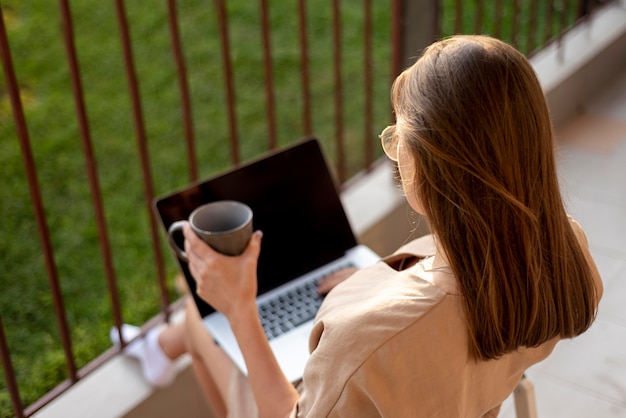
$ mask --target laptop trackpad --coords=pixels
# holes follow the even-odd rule
[[[313,321],[309,321],[286,334],[280,336],[270,341],[270,344],[280,366],[289,381],[294,382],[302,378],[302,374],[309,357],[308,345],[309,336],[313,326]]]
[[[271,340],[270,345],[275,356],[283,372],[289,381],[294,382],[301,378],[306,363],[309,357],[308,346],[309,335],[313,326],[312,320],[302,324],[296,328]],[[247,375],[247,368],[236,340],[225,317],[217,312],[204,318],[205,325],[214,336],[218,345],[229,355],[237,367],[241,370],[244,375]]]

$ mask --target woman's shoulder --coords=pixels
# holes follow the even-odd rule
[[[591,269],[594,278],[594,282],[598,298],[598,303],[601,298],[603,293],[603,285],[601,277],[592,255],[589,248],[589,243],[586,234],[584,230],[578,221],[568,214],[568,219],[579,244],[580,244],[584,256]]]
[[[334,340],[344,346],[349,345],[359,346],[365,343],[370,347],[388,339],[394,335],[400,333],[425,318],[427,313],[451,295],[431,282],[415,274],[412,270],[396,271],[383,262],[358,272],[335,288],[328,294],[317,315],[311,340],[311,349],[315,348],[323,338],[332,345]]]
[[[434,285],[431,280],[426,279],[427,274],[419,274],[414,268],[398,271],[384,261],[381,261],[372,266],[358,271],[330,292],[321,307],[318,317],[327,317],[334,316],[337,311],[341,311],[340,317],[376,315],[382,312],[389,314],[395,312],[401,312],[406,309],[415,314],[421,312],[414,309],[415,304],[426,306],[433,304],[446,295],[445,291]]]
[[[583,228],[579,222],[575,218],[568,214],[567,217],[571,227],[577,239],[581,246],[586,250],[589,245],[586,234]]]
[[[430,359],[443,349],[457,351],[465,347],[466,334],[461,298],[447,293],[430,282],[408,270],[397,272],[382,262],[374,268],[360,275],[355,275],[330,292],[323,304],[312,329],[309,340],[311,355],[305,371],[305,381],[311,386],[324,385],[322,397],[333,396],[333,404],[339,396],[349,397],[354,394],[347,389],[349,381],[358,386],[366,385],[367,377],[373,370],[385,370],[404,381],[400,374],[414,374],[414,370],[423,370]],[[333,375],[332,382],[328,382],[327,375]]]

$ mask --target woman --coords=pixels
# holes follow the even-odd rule
[[[427,219],[433,234],[414,241],[371,268],[357,272],[330,291],[317,315],[310,339],[311,356],[298,388],[284,378],[269,348],[256,311],[256,264],[263,234],[256,232],[246,252],[238,258],[223,257],[206,246],[188,227],[184,230],[191,271],[196,279],[198,294],[227,317],[245,357],[249,375],[247,380],[234,372],[204,329],[193,307],[187,310],[186,350],[191,351],[199,378],[218,414],[234,413],[233,407],[253,404],[261,417],[316,416],[414,416],[471,417],[494,416],[528,367],[546,358],[560,339],[576,337],[593,323],[603,288],[581,227],[566,214],[560,195],[554,159],[552,127],[540,84],[526,58],[506,43],[484,36],[456,36],[432,44],[418,61],[397,78],[391,92],[397,123],[381,133],[383,148],[390,159],[397,162],[402,186],[409,205]]]

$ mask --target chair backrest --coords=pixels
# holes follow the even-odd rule
[[[534,386],[530,380],[524,374],[514,391],[514,400],[517,418],[537,418],[536,400],[535,397]]]

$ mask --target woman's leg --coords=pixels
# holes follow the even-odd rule
[[[236,370],[234,365],[230,359],[214,341],[211,335],[204,325],[197,309],[191,297],[187,302],[184,320],[161,329],[156,328],[148,332],[144,339],[137,340],[130,344],[126,352],[140,360],[145,378],[154,386],[166,386],[174,379],[174,360],[186,353],[190,354],[195,375],[205,397],[216,417],[226,417],[231,380]],[[137,327],[124,325],[125,339],[133,339],[141,330]],[[112,329],[111,337],[115,344],[120,344],[117,337],[117,329]],[[247,396],[248,400],[241,398],[242,403],[251,403],[251,396]],[[237,382],[236,388],[241,389],[242,383]]]
[[[186,308],[184,339],[186,350],[191,356],[195,374],[207,400],[213,409],[217,417],[225,417],[227,412],[226,403],[228,396],[228,388],[234,365],[222,349],[215,344],[213,338],[204,325],[193,300],[189,299]]]
[[[187,352],[187,349],[185,339],[186,326],[184,321],[181,321],[163,328],[158,337],[158,342],[160,347],[166,356],[173,360],[174,360]]]

